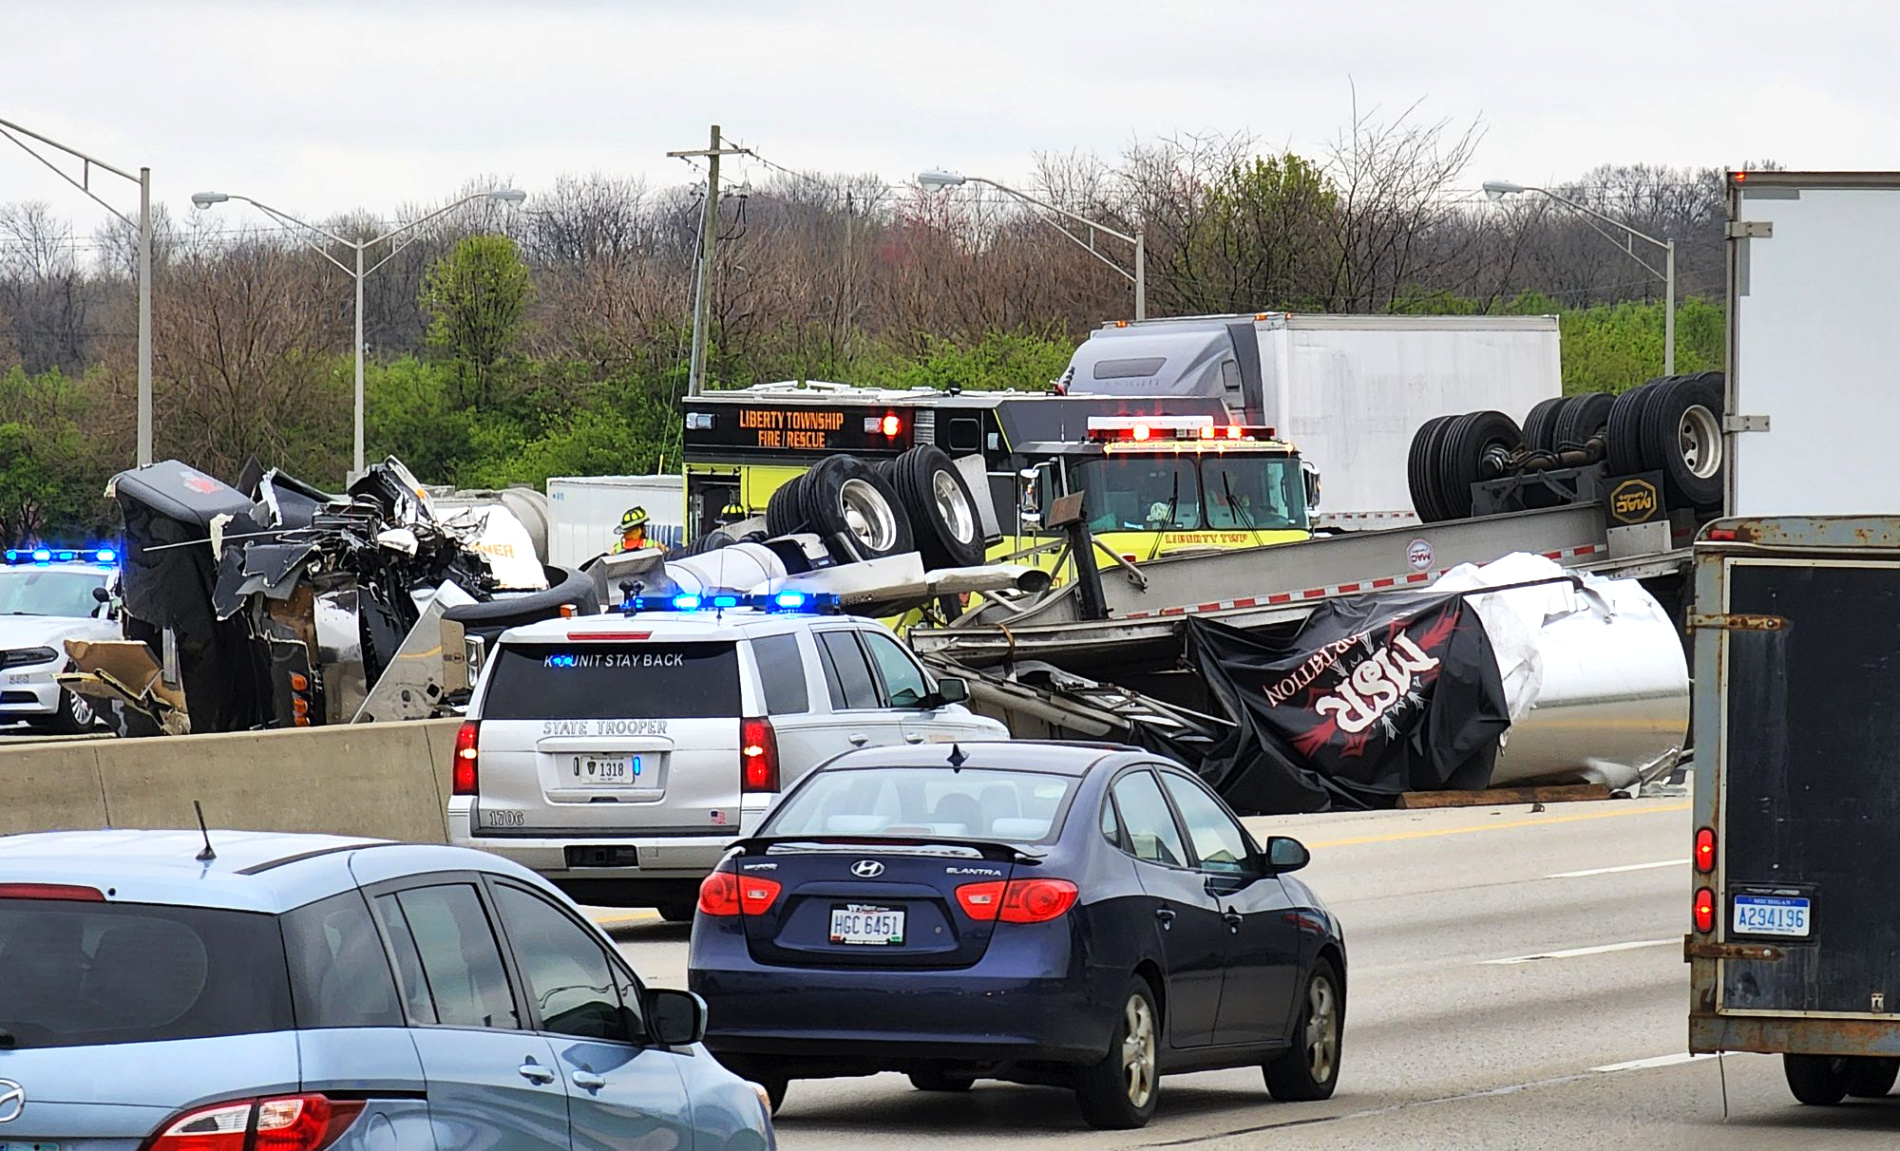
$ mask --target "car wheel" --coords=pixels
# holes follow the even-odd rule
[[[1160,1014],[1156,1008],[1154,994],[1145,979],[1132,977],[1121,999],[1122,1005],[1108,1050],[1100,1062],[1084,1069],[1077,1078],[1076,1093],[1085,1122],[1098,1129],[1130,1129],[1144,1126],[1153,1115],[1158,1098],[1159,1076]]]
[[[934,1070],[911,1072],[908,1079],[916,1090],[931,1092],[962,1092],[970,1090],[974,1083],[974,1077],[948,1074]]]
[[[1295,1047],[1263,1065],[1267,1088],[1275,1099],[1285,1102],[1327,1100],[1333,1093],[1338,1074],[1343,1035],[1343,1004],[1338,973],[1328,960],[1319,960],[1309,978],[1299,1019],[1295,1028]]]
[[[687,923],[692,921],[696,909],[693,903],[662,903],[656,909],[662,920],[671,923]]]
[[[1822,1055],[1784,1054],[1784,1074],[1791,1093],[1803,1104],[1824,1106],[1839,1104],[1848,1093],[1853,1074],[1855,1060],[1847,1057]]]
[[[31,722],[30,727],[56,734],[81,734],[92,730],[97,716],[87,699],[77,693],[61,688],[54,712],[49,715]]]
[[[1851,1060],[1852,1065],[1849,1070],[1847,1094],[1857,1098],[1882,1098],[1889,1094],[1900,1075],[1900,1059],[1885,1057],[1868,1057]]]

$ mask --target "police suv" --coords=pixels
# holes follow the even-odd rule
[[[486,661],[455,744],[449,817],[451,841],[490,851],[527,865],[585,904],[657,907],[667,919],[690,919],[699,884],[733,840],[752,832],[781,790],[835,754],[866,746],[1008,739],[1004,725],[968,711],[963,680],[931,677],[890,630],[873,620],[846,615],[809,593],[789,592],[765,597],[713,593],[631,601],[623,614],[546,620],[505,631]]]
[[[112,590],[117,581],[117,551],[112,548],[77,549],[7,549],[0,572],[0,723],[24,721],[37,729],[70,734],[92,729],[95,715],[85,698],[60,686],[54,677],[69,666],[64,640],[116,640],[123,637],[110,609]]]

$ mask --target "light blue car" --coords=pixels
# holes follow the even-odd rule
[[[527,1151],[653,1148],[757,1151],[775,1146],[762,1090],[724,1070],[701,1046],[705,1005],[687,992],[645,989],[605,936],[551,886],[524,868],[474,850],[315,836],[217,831],[208,834],[165,831],[60,832],[0,837],[0,1151]]]

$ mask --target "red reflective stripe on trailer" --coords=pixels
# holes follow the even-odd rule
[[[1237,608],[1252,607],[1257,605],[1256,599],[1252,597],[1248,597],[1234,601],[1233,606]]]
[[[1201,612],[1208,612],[1221,610],[1223,605],[1219,603],[1205,603],[1196,606],[1193,610]]]
[[[1301,598],[1320,598],[1327,594],[1325,589],[1308,589],[1300,593]]]
[[[1433,577],[1428,573],[1414,573],[1406,576],[1406,582],[1411,583],[1424,582]]]
[[[1284,604],[1290,602],[1292,598],[1291,593],[1275,593],[1267,596],[1267,602],[1271,605]]]
[[[1181,607],[1164,608],[1158,613],[1161,615],[1185,614],[1186,609]]]
[[[1380,589],[1395,586],[1398,582],[1397,577],[1387,577],[1371,581],[1371,586],[1376,589]]]
[[[1361,589],[1361,584],[1357,582],[1338,586],[1334,591],[1342,593],[1355,592]]]

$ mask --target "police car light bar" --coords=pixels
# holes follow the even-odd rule
[[[95,547],[84,549],[54,549],[46,548],[24,549],[6,549],[4,555],[6,564],[23,564],[46,565],[54,562],[69,563],[93,563],[105,566],[115,565],[118,560],[117,549],[109,547]]]
[[[834,593],[786,592],[748,595],[726,592],[716,592],[708,594],[684,593],[671,596],[634,596],[624,603],[625,614],[661,611],[683,612],[719,611],[743,608],[769,612],[817,614],[840,611],[840,597]]]

